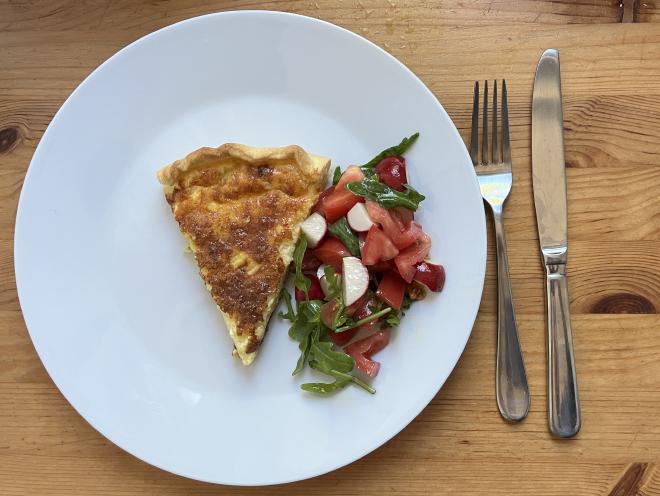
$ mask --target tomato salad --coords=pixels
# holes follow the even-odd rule
[[[299,342],[300,356],[292,374],[300,373],[307,364],[335,381],[302,384],[301,389],[318,394],[329,394],[353,383],[373,394],[375,390],[363,379],[376,377],[381,365],[372,356],[389,343],[391,328],[396,326],[413,301],[423,299],[427,289],[436,292],[442,291],[445,279],[444,268],[427,260],[432,241],[413,216],[424,196],[408,184],[406,159],[402,156],[419,138],[417,133],[387,149],[362,166],[351,165],[342,173],[338,166],[334,173],[333,185],[321,193],[313,213],[301,224],[302,236],[294,251],[295,311],[288,291],[282,291],[288,310],[279,316],[291,321],[289,336]]]

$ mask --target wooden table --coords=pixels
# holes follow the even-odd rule
[[[0,11],[0,495],[143,494],[386,494],[617,495],[660,495],[660,385],[660,26],[660,10],[652,1],[586,0],[573,1],[491,0],[435,1],[423,0],[202,1],[1,1]],[[445,387],[417,419],[386,445],[349,466],[313,480],[270,488],[231,488],[195,482],[160,471],[123,452],[93,430],[63,398],[41,365],[25,328],[15,290],[12,245],[15,212],[24,174],[38,141],[58,107],[89,72],[122,47],[149,32],[182,19],[229,8],[272,9],[301,13],[331,21],[369,38],[408,65],[437,95],[465,137],[469,128],[473,80],[505,77],[509,87],[515,182],[506,217],[513,288],[532,395],[530,416],[517,426],[504,423],[494,401],[494,372],[496,285],[491,231],[488,272],[479,317],[464,355]],[[571,256],[569,274],[575,345],[583,412],[583,429],[575,440],[553,440],[548,433],[546,417],[546,357],[543,282],[530,187],[530,107],[534,67],[543,48],[560,48],[562,61]]]

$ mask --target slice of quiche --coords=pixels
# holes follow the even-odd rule
[[[164,187],[165,196],[198,264],[202,277],[225,321],[237,353],[245,366],[251,364],[263,339],[269,319],[276,305],[300,232],[300,225],[307,217],[326,181],[331,159],[310,154],[297,145],[278,148],[260,148],[230,143],[216,148],[202,148],[158,171],[158,178]]]

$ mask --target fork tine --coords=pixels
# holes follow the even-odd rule
[[[498,135],[497,121],[498,117],[498,95],[497,80],[494,80],[493,89],[493,105],[492,128],[492,132],[493,162],[497,163],[501,162],[500,147],[500,138]]]
[[[475,81],[473,103],[471,136],[470,155],[474,166],[479,163],[478,150],[478,123],[479,101],[479,86],[478,81]]]
[[[489,155],[488,136],[488,84],[487,79],[484,83],[483,110],[483,121],[482,125],[483,129],[482,144],[482,163],[487,164],[492,162]]]
[[[503,162],[510,164],[511,162],[510,140],[509,133],[508,104],[507,99],[507,93],[506,82],[507,81],[503,80],[502,87],[502,138],[503,158]]]

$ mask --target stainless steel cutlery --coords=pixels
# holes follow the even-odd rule
[[[546,274],[548,356],[548,415],[550,432],[559,437],[572,437],[580,431],[581,420],[572,337],[566,268],[568,247],[567,234],[567,201],[563,133],[563,120],[559,52],[550,48],[543,53],[538,63],[534,83],[532,107],[532,171],[534,200],[541,252]],[[530,397],[523,357],[519,340],[509,275],[503,217],[504,205],[512,186],[512,170],[506,82],[502,80],[501,107],[501,125],[498,119],[498,92],[497,81],[493,82],[492,114],[490,123],[488,112],[490,105],[487,80],[483,86],[483,114],[480,127],[480,89],[478,81],[474,86],[470,154],[477,176],[482,196],[491,209],[495,229],[497,262],[498,300],[496,377],[496,396],[499,409],[505,420],[516,421],[523,419],[529,412]],[[483,130],[479,139],[479,127]]]
[[[510,192],[512,184],[512,170],[510,146],[506,82],[502,81],[501,116],[501,132],[498,134],[498,89],[496,80],[493,86],[492,115],[492,132],[489,140],[488,91],[488,83],[484,82],[481,154],[479,151],[479,83],[475,81],[470,152],[477,175],[483,200],[490,206],[495,228],[497,259],[498,291],[497,347],[496,360],[496,396],[499,409],[503,417],[510,421],[519,421],[528,414],[530,399],[528,384],[518,333],[510,282],[503,217],[504,203]]]
[[[532,169],[534,198],[540,245],[546,272],[547,313],[548,327],[548,392],[549,426],[552,433],[560,437],[571,437],[579,432],[581,421],[572,337],[566,269],[568,245],[567,238],[567,202],[563,134],[563,119],[559,55],[557,51],[551,49],[544,52],[538,63],[534,84],[532,108]]]

